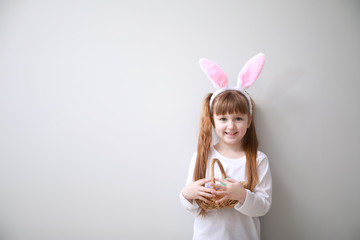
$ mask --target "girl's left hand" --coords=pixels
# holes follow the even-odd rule
[[[235,180],[230,178],[222,179],[216,178],[216,181],[220,182],[222,184],[215,184],[211,183],[211,185],[215,187],[217,189],[216,194],[217,195],[223,195],[223,198],[220,199],[215,202],[218,204],[224,202],[230,199],[233,200],[237,200],[242,204],[244,203],[246,196],[246,191],[242,184],[239,182]]]

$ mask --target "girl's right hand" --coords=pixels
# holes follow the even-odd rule
[[[210,179],[200,179],[185,186],[182,191],[183,196],[192,204],[193,200],[198,199],[203,201],[207,203],[211,203],[210,202],[207,198],[212,198],[216,196],[215,194],[216,192],[213,188],[204,187],[205,184],[210,182],[212,180]]]

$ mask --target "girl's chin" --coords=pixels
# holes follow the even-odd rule
[[[241,142],[241,139],[233,138],[225,138],[224,137],[223,142],[230,145],[237,144]]]

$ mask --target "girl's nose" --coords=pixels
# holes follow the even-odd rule
[[[235,124],[233,121],[232,121],[227,122],[230,124],[228,126],[230,129],[234,128]]]

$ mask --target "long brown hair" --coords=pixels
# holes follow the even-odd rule
[[[238,113],[247,114],[251,123],[245,135],[242,140],[242,144],[246,155],[246,175],[250,190],[253,191],[258,181],[257,163],[256,159],[257,157],[258,141],[253,118],[255,105],[251,98],[253,108],[252,110],[253,114],[250,116],[249,105],[244,95],[238,91],[234,90],[228,90],[220,94],[214,99],[211,111],[209,105],[212,94],[212,92],[206,96],[203,103],[200,124],[200,129],[198,138],[197,155],[195,168],[193,177],[194,181],[205,178],[206,169],[208,157],[212,141],[212,128],[214,125],[212,112],[220,115],[223,114],[227,114]]]

